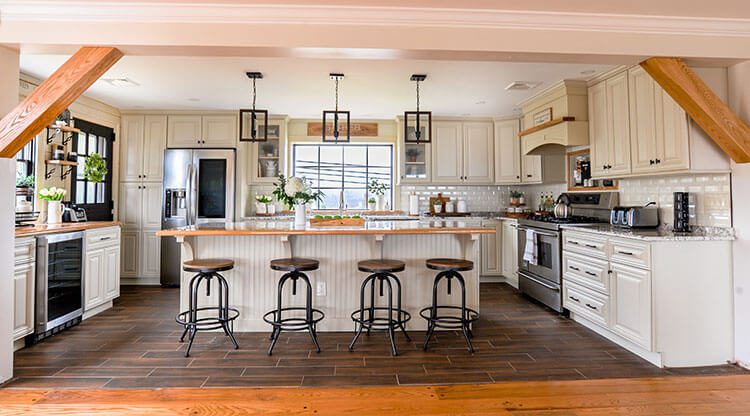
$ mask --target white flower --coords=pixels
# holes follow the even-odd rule
[[[40,195],[45,196],[49,196],[50,194],[50,190],[46,189],[48,188],[44,188],[40,190]]]
[[[302,179],[297,177],[290,177],[287,182],[284,188],[284,191],[288,196],[293,197],[298,193],[305,191],[305,185]]]

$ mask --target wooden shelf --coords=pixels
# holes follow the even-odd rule
[[[519,138],[536,132],[553,126],[565,122],[571,121],[575,121],[575,117],[570,116],[566,116],[555,119],[549,121],[522,131],[518,134]]]
[[[45,160],[45,179],[50,179],[57,168],[55,166],[59,167],[61,180],[65,180],[65,179],[79,163],[65,160]]]
[[[405,164],[412,165],[424,165],[427,163],[425,162],[405,162]]]
[[[611,186],[606,186],[584,187],[579,186],[575,187],[568,187],[568,191],[570,192],[581,191],[615,191],[619,189],[618,185],[615,185]]]
[[[78,166],[78,163],[65,160],[45,160],[46,165],[66,166]]]
[[[46,127],[50,129],[60,130],[61,132],[72,133],[80,133],[80,129],[79,129],[65,125],[65,126],[50,125],[50,126]]]
[[[63,126],[51,125],[46,128],[47,136],[46,140],[47,144],[52,144],[55,138],[58,134],[62,133],[62,143],[65,147],[72,139],[74,134],[80,133],[80,129],[68,126]]]

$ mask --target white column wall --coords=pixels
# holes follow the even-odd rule
[[[738,237],[733,246],[733,262],[735,314],[735,358],[742,366],[750,368],[750,196],[750,163],[742,164],[732,163],[732,200],[733,224]],[[730,67],[728,72],[729,90],[729,105],[746,123],[750,123],[750,60]]]
[[[7,196],[0,199],[0,383],[12,378],[13,372],[13,328],[14,292],[13,284],[14,244],[14,224],[15,184],[15,160],[0,158],[0,194]],[[4,116],[18,104],[19,90],[19,52],[0,46],[0,117]]]

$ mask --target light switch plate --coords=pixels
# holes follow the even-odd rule
[[[326,296],[326,282],[316,282],[316,296]]]

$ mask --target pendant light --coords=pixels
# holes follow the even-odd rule
[[[432,138],[431,111],[420,111],[420,83],[426,79],[426,75],[422,74],[412,74],[410,80],[416,83],[416,111],[404,111],[404,140],[408,143],[430,143]]]
[[[344,74],[340,73],[330,73],[329,76],[335,83],[335,110],[323,110],[322,140],[324,142],[334,142],[332,143],[346,142],[350,142],[350,112],[339,110],[338,101],[339,81],[344,78]],[[329,117],[332,121],[332,135],[328,136],[326,134],[329,122]],[[345,118],[345,137],[342,137],[342,125],[344,116]]]
[[[247,72],[246,76],[252,80],[252,109],[240,109],[240,141],[247,142],[262,142],[268,140],[268,110],[256,109],[256,80],[264,78],[261,72]]]

